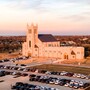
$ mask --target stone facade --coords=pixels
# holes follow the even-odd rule
[[[23,43],[22,49],[22,53],[24,56],[39,57],[55,58],[66,59],[84,59],[84,47],[67,46],[60,46],[60,42],[55,39],[51,34],[38,34],[38,25],[31,24],[30,27],[28,24],[27,27],[27,33],[26,42]]]

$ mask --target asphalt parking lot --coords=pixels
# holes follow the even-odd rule
[[[28,76],[27,77],[18,77],[18,78],[13,78],[13,76],[12,75],[7,75],[8,76],[0,77],[0,80],[4,80],[5,81],[0,83],[0,90],[11,90],[11,85],[14,85],[16,82],[24,82],[24,83],[34,84],[34,85],[41,85],[41,86],[52,87],[52,88],[56,88],[60,90],[72,90],[71,88],[68,87],[58,86],[58,85],[50,85],[51,84],[39,83],[39,82],[30,82]],[[74,89],[73,89],[74,90]],[[75,90],[76,90],[76,89]]]
[[[7,76],[0,77],[0,81],[4,80],[4,82],[1,82],[0,85],[0,90],[11,90],[11,85],[13,85],[17,82],[20,82],[32,84],[36,85],[49,87],[54,88],[56,88],[60,90],[76,90],[78,89],[73,89],[68,87],[57,85],[51,84],[47,84],[39,82],[35,82],[29,81],[29,76],[24,77],[22,76],[15,78],[14,79],[15,75],[5,75]],[[90,80],[83,79],[71,77],[64,76],[50,75],[46,75],[50,77],[55,77],[65,79],[63,78],[67,79],[71,79],[85,82],[90,82]],[[25,72],[29,74],[27,75],[33,74],[40,75],[44,75],[45,77],[45,74],[41,74],[33,72],[34,73],[30,72]],[[5,70],[7,71],[11,71],[15,72],[16,70]],[[23,73],[23,71],[20,71],[20,73]],[[17,71],[17,72],[18,72],[19,71]]]
[[[59,90],[78,90],[76,89],[67,87],[53,84],[49,84],[38,82],[33,81],[35,82],[31,81],[29,81],[29,76],[25,76],[25,77],[22,76],[14,78],[15,76],[16,75],[12,76],[14,75],[5,75],[7,76],[0,77],[0,81],[4,81],[2,82],[0,82],[0,90],[11,90],[11,86],[15,84],[16,82],[20,82],[32,84],[36,85],[49,87],[53,88],[57,88]],[[69,79],[74,80],[81,81],[85,83],[90,83],[90,78],[89,80],[85,79],[78,78],[74,77],[63,76],[57,75],[52,75],[46,74],[48,75],[44,74],[35,72],[32,72],[28,71],[30,72],[25,72],[21,70],[20,72],[20,70],[16,70],[10,69],[0,68],[0,70],[4,70],[10,72],[14,72],[27,73],[28,75],[32,74],[41,75],[46,76],[44,75],[51,77],[59,78],[64,79]],[[3,63],[3,65],[7,65],[12,66],[10,65],[14,66],[13,65],[15,66],[16,65],[12,63],[14,62],[7,62]],[[1,64],[2,66],[2,63]]]

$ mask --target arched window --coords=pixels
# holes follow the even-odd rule
[[[32,33],[32,30],[30,29],[27,31],[30,33]]]
[[[37,33],[37,29],[34,29],[34,33],[36,34]]]
[[[68,54],[65,53],[64,55],[64,59],[68,59]]]
[[[31,47],[31,41],[29,41],[29,47]]]

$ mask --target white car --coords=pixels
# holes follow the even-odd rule
[[[51,75],[51,72],[48,71],[44,74],[48,75]]]
[[[86,77],[86,76],[82,74],[81,77],[81,79],[85,79]]]
[[[78,74],[74,73],[73,77],[77,77],[77,75]]]
[[[50,84],[54,84],[55,83],[55,79],[53,79],[49,81]]]
[[[16,75],[18,73],[14,72],[13,71],[12,75]]]
[[[80,78],[81,76],[81,74],[77,74],[77,78]]]
[[[60,80],[56,80],[54,84],[57,85],[61,84],[60,83]]]
[[[76,83],[76,85],[75,83],[73,87],[76,89],[78,89],[80,87],[78,83]]]
[[[70,84],[68,83],[67,82],[64,86],[68,87]]]
[[[80,85],[81,87],[85,84],[84,83],[80,81],[79,83],[79,87]]]
[[[90,79],[90,76],[86,76],[85,80],[86,78],[87,80]]]

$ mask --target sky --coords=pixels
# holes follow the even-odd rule
[[[39,33],[46,33],[46,34],[50,33],[54,35],[90,35],[90,0],[0,0],[0,35],[24,35],[26,34],[27,26],[27,22],[30,25],[32,23],[38,24],[38,29]]]

